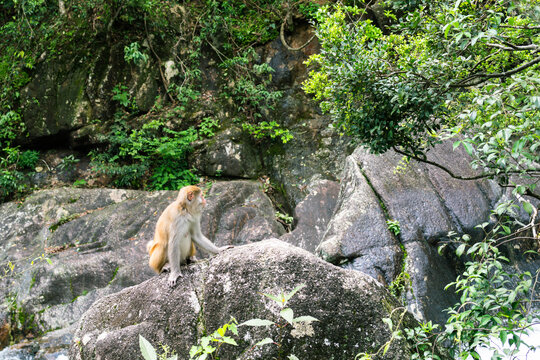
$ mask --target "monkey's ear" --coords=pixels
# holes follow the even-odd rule
[[[187,199],[188,201],[192,201],[193,199],[193,192],[189,192],[187,195]]]

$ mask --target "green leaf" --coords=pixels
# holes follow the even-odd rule
[[[149,341],[145,339],[142,335],[139,335],[139,344],[142,356],[143,356],[145,360],[157,360],[157,356],[156,352],[154,348]]]
[[[288,294],[285,295],[285,297],[286,301],[290,300],[294,294],[303,288],[306,287],[306,284],[301,284],[294,289]]]
[[[467,244],[461,244],[456,250],[456,254],[459,258],[463,253],[465,249],[466,245]]]
[[[500,341],[501,339],[501,344],[504,346],[507,340],[508,332],[506,331],[501,331],[499,335]]]
[[[387,324],[387,325],[391,331],[393,328],[393,323],[391,319],[389,318],[382,318],[383,323]]]
[[[528,202],[523,202],[522,205],[523,205],[523,209],[530,215],[532,214],[534,210],[532,205]]]
[[[311,316],[301,316],[294,319],[293,318],[293,323],[302,322],[311,323],[309,322],[319,321],[319,320]]]
[[[265,296],[269,298],[279,304],[281,304],[282,303],[281,298],[278,297],[270,294],[263,293],[261,293]]]
[[[473,148],[471,144],[467,142],[462,142],[464,148],[467,153],[472,156],[473,152]]]
[[[260,346],[272,343],[274,343],[274,341],[270,338],[266,338],[256,343],[255,346]]]
[[[231,345],[238,346],[238,345],[235,340],[229,337],[223,337],[222,340],[222,342],[226,343]]]
[[[262,319],[251,319],[238,325],[239,326],[253,326],[257,327],[273,325],[275,323],[273,322],[268,320]]]
[[[293,322],[294,317],[293,310],[290,308],[286,308],[281,310],[280,315],[283,318],[289,323],[292,324]]]
[[[300,360],[294,355],[292,354],[288,356],[288,359],[291,360]]]

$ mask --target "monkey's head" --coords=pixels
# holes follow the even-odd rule
[[[206,204],[206,201],[200,188],[196,186],[190,185],[182,188],[179,193],[177,199],[179,201],[181,210],[187,210],[191,214],[200,213]]]

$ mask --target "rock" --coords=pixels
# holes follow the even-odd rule
[[[139,111],[146,112],[151,109],[159,93],[158,70],[157,65],[150,62],[139,68],[127,63],[124,59],[124,44],[116,43],[112,46],[97,46],[80,49],[73,53],[47,58],[37,66],[33,78],[21,91],[21,99],[22,117],[30,137],[19,139],[23,142],[33,142],[37,140],[61,138],[65,143],[75,147],[81,147],[96,143],[100,129],[90,124],[91,120],[100,119],[110,119],[118,105],[113,99],[113,88],[121,84],[126,87],[126,92],[133,98]],[[76,130],[74,135],[68,135]]]
[[[315,181],[308,189],[308,194],[296,207],[294,213],[294,219],[296,219],[296,225],[293,231],[282,236],[280,239],[310,252],[314,253],[316,248],[319,244],[335,208],[339,191],[339,183],[327,180],[320,181]]]
[[[317,250],[322,258],[333,263],[340,264],[347,260],[353,262],[349,267],[362,271],[383,282],[388,284],[398,275],[401,268],[402,251],[397,240],[387,229],[385,215],[377,197],[363,174],[354,157],[350,156],[347,160],[342,178],[342,185],[335,213],[329,224],[323,240]]]
[[[343,172],[339,200],[333,217],[318,249],[319,255],[333,263],[364,272],[389,285],[403,268],[412,276],[412,290],[408,300],[417,317],[444,322],[446,317],[440,310],[454,304],[457,298],[450,292],[444,290],[445,285],[456,278],[456,265],[453,259],[439,256],[436,249],[439,240],[446,240],[449,231],[479,235],[473,226],[489,220],[490,211],[502,193],[491,181],[462,181],[454,179],[440,169],[433,166],[411,162],[404,170],[395,171],[403,156],[390,151],[382,155],[373,155],[360,148],[348,158]],[[463,175],[471,175],[472,171],[465,153],[459,149],[452,153],[452,143],[443,143],[430,152],[429,158]],[[399,221],[400,232],[397,237],[387,229],[386,220]]]
[[[122,360],[138,358],[140,354],[138,335],[142,335],[154,345],[165,344],[175,350],[181,359],[187,358],[190,347],[205,333],[210,333],[234,317],[240,322],[253,318],[278,320],[280,308],[260,293],[276,294],[283,290],[288,292],[302,283],[307,284],[288,302],[295,315],[310,315],[320,320],[291,331],[287,328],[281,339],[278,329],[271,326],[264,328],[239,327],[238,347],[225,345],[220,348],[220,359],[235,359],[256,341],[269,337],[281,342],[284,354],[294,354],[300,358],[319,359],[352,359],[358,352],[375,351],[389,339],[391,332],[382,321],[398,304],[380,284],[362,273],[341,269],[318,259],[310,253],[277,240],[273,239],[228,250],[204,263],[190,265],[181,282],[174,290],[166,286],[166,274],[97,301],[81,319],[70,352],[70,359],[86,359],[93,358]],[[410,354],[403,340],[395,340],[383,359],[410,359]],[[245,359],[269,359],[278,355],[274,345],[265,345],[243,355]],[[410,316],[405,316],[406,325],[414,324]]]
[[[199,141],[193,144],[195,150],[189,156],[190,163],[205,175],[217,177],[221,176],[237,178],[256,178],[261,171],[262,167],[259,157],[258,151],[255,147],[251,146],[245,135],[240,128],[232,126],[218,133],[212,138]]]
[[[275,218],[274,209],[270,200],[264,193],[259,183],[251,181],[216,182],[207,195],[208,203],[203,213],[201,221],[201,227],[204,234],[219,246],[230,245],[240,245],[258,241],[271,237],[278,237],[285,232],[283,227]]]
[[[37,330],[65,329],[77,321],[93,302],[102,297],[151,278],[153,274],[147,264],[146,243],[153,238],[154,226],[162,210],[178,196],[176,191],[149,192],[105,189],[85,189],[63,188],[39,191],[31,195],[20,204],[8,203],[0,205],[0,232],[3,236],[0,246],[0,260],[2,264],[13,263],[15,267],[12,274],[1,279],[0,292],[5,299],[9,295],[16,295],[15,310],[32,321],[32,326]],[[247,181],[214,183],[208,195],[208,205],[202,216],[202,232],[219,245],[248,243],[284,234],[284,229],[275,219],[273,207],[258,183]]]

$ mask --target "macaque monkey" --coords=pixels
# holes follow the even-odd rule
[[[210,254],[215,254],[229,248],[225,247],[218,248],[200,232],[200,219],[203,208],[206,204],[204,197],[200,188],[196,186],[187,186],[180,189],[177,199],[166,208],[157,221],[154,239],[147,244],[147,250],[150,256],[149,265],[153,270],[159,274],[163,269],[164,265],[168,262],[170,267],[170,271],[167,284],[171,287],[175,286],[178,278],[182,276],[180,269],[181,264],[186,263],[188,259],[193,259],[196,251],[194,243]]]

